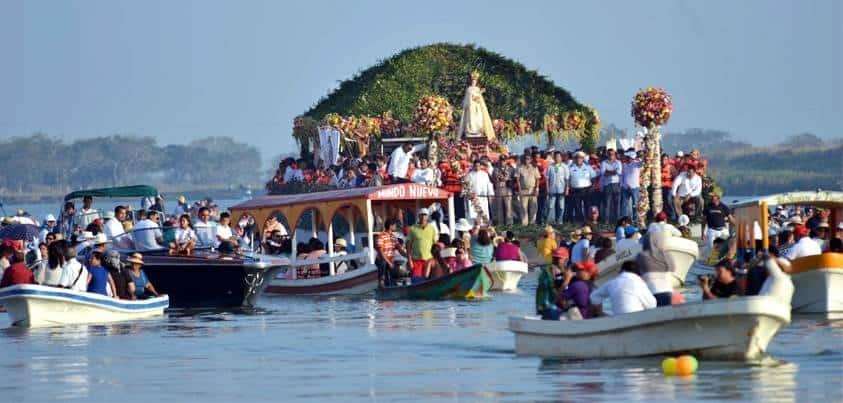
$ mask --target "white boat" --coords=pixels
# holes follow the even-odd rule
[[[691,267],[696,260],[699,253],[699,248],[696,242],[684,238],[676,237],[667,237],[664,241],[665,244],[664,255],[667,260],[667,264],[673,269],[673,288],[679,288],[684,286],[686,276]],[[607,282],[619,274],[622,263],[628,260],[634,260],[643,249],[639,244],[635,247],[626,249],[611,255],[598,264],[599,271],[595,284],[599,286]]]
[[[24,327],[36,327],[78,324],[116,322],[162,315],[164,311],[169,305],[169,299],[166,295],[144,300],[119,300],[99,294],[73,291],[67,289],[37,285],[16,285],[0,289],[0,304],[4,305],[10,317],[12,325]]]
[[[598,358],[616,358],[687,353],[703,359],[748,361],[763,358],[769,343],[780,327],[790,322],[790,305],[782,302],[782,298],[766,296],[754,296],[692,303],[681,305],[666,306],[633,313],[582,320],[566,320],[560,321],[542,320],[537,317],[510,317],[509,328],[515,335],[515,350],[518,355],[534,355],[546,358],[566,358],[575,359]]]
[[[528,263],[519,261],[495,261],[485,265],[492,277],[493,281],[490,291],[513,291],[517,290],[520,278],[528,273]]]
[[[822,313],[843,312],[843,253],[824,253],[823,254],[795,259],[792,263],[792,278],[795,288],[792,304],[793,311],[799,313]]]
[[[376,265],[366,265],[355,270],[350,270],[343,273],[318,278],[302,279],[291,279],[286,272],[278,273],[270,279],[265,292],[271,294],[302,295],[350,295],[363,294],[373,291],[378,285],[378,274]],[[287,270],[295,270],[288,266]]]

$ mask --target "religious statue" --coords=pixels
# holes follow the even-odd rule
[[[490,141],[495,140],[495,134],[490,116],[486,107],[483,97],[483,90],[478,85],[479,74],[476,70],[471,73],[470,79],[470,84],[467,88],[462,105],[462,114],[458,131],[458,138],[462,139],[466,137],[485,137]]]

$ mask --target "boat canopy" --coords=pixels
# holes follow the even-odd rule
[[[154,197],[158,195],[158,192],[156,188],[148,185],[135,185],[131,186],[115,187],[108,188],[92,189],[75,191],[66,195],[64,199],[66,201],[82,198],[87,196],[96,197],[119,198],[141,197],[145,197],[149,196]]]
[[[448,202],[452,193],[435,187],[412,183],[405,183],[376,187],[343,189],[319,192],[284,195],[270,195],[260,196],[237,204],[229,208],[233,215],[247,213],[255,217],[257,225],[262,228],[262,225],[270,215],[280,213],[285,217],[291,227],[295,227],[304,212],[308,210],[315,210],[321,218],[332,217],[343,207],[355,207],[361,214],[367,214],[367,204],[388,204],[395,208],[415,208],[428,205],[435,202]]]
[[[761,240],[765,249],[769,247],[769,207],[774,206],[809,206],[830,209],[829,222],[830,226],[835,227],[841,218],[841,210],[843,210],[843,192],[835,191],[796,191],[765,196],[746,200],[730,205],[736,220],[737,236],[740,247],[752,245],[755,240]]]

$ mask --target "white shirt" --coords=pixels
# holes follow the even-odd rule
[[[63,272],[63,268],[59,267],[52,269],[47,266],[49,266],[47,262],[44,262],[44,264],[39,264],[37,268],[34,271],[34,277],[37,284],[52,286],[57,286],[61,285],[61,280]]]
[[[161,247],[158,243],[156,239],[162,237],[162,234],[158,224],[148,219],[144,219],[137,223],[133,231],[133,235],[135,242],[135,249],[142,251],[158,249]]]
[[[685,196],[695,197],[700,196],[702,192],[702,183],[700,175],[696,175],[692,178],[687,177],[687,172],[683,172],[676,178],[674,180],[672,188],[672,195],[674,196],[687,197]]]
[[[198,239],[196,234],[194,230],[190,228],[184,229],[180,228],[175,231],[175,239],[178,244],[185,244],[192,240],[196,241]]]
[[[117,237],[125,233],[123,226],[117,218],[111,218],[105,222],[104,227],[104,232],[110,241]]]
[[[597,175],[588,163],[583,163],[581,167],[575,163],[570,166],[570,187],[576,189],[587,188],[592,186],[591,179],[596,177]]]
[[[478,196],[494,196],[494,187],[492,184],[489,176],[486,172],[481,170],[482,171],[473,171],[469,172],[469,178],[471,185],[471,192],[475,193]]]
[[[200,244],[203,245],[208,246],[213,244],[217,241],[216,237],[216,233],[217,223],[212,221],[204,222],[200,220],[193,224],[193,226]]]
[[[803,237],[786,252],[785,257],[789,260],[793,260],[802,257],[817,255],[821,255],[822,251],[819,244],[808,237]]]
[[[652,294],[655,294],[667,292],[672,292],[673,288],[672,277],[672,272],[649,272],[641,274],[641,278],[645,283]]]
[[[90,223],[92,223],[95,219],[99,218],[99,213],[96,209],[92,208],[87,210],[83,208],[76,212],[74,219],[74,224],[79,225],[84,231]]]
[[[622,166],[621,161],[617,159],[613,161],[605,160],[601,162],[600,171],[603,184],[619,184],[621,179],[622,171]],[[613,171],[616,173],[613,175],[607,175],[606,171]]]
[[[435,171],[429,167],[425,169],[415,169],[411,178],[411,182],[428,185],[435,185],[436,178],[435,177]]]
[[[420,144],[412,147],[408,152],[404,152],[403,147],[398,147],[392,152],[390,162],[387,171],[390,175],[396,178],[405,178],[407,174],[410,162],[413,154],[426,148],[426,144]]]
[[[547,167],[546,175],[548,184],[548,194],[564,194],[565,192],[570,174],[569,166],[563,163],[553,163]]]
[[[289,183],[295,180],[296,181],[303,182],[304,180],[303,171],[300,169],[293,169],[292,167],[288,167],[285,171],[283,179],[284,183]]]
[[[656,307],[656,301],[646,284],[638,275],[628,272],[621,272],[618,276],[592,292],[590,296],[590,300],[592,304],[601,305],[606,298],[611,301],[613,316],[626,313],[642,311],[646,309],[651,309]]]
[[[83,292],[87,290],[88,273],[86,267],[81,264],[76,258],[71,258],[66,262],[62,268],[62,273],[60,281],[61,286],[70,288],[71,290]]]
[[[226,226],[218,225],[216,228],[216,234],[219,240],[220,238],[225,241],[225,240],[229,240],[232,238],[233,234],[230,226]]]

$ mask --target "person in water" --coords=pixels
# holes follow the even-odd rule
[[[541,316],[544,320],[559,320],[561,311],[558,304],[557,294],[563,282],[563,276],[564,270],[568,263],[569,255],[568,249],[564,247],[559,247],[552,255],[552,264],[544,267],[539,275],[536,293],[536,314]]]
[[[94,250],[89,258],[87,289],[88,292],[109,296],[109,286],[111,290],[116,290],[116,287],[110,273],[102,266],[103,260],[103,253]],[[112,293],[114,296],[114,298],[118,297]]]
[[[133,300],[140,299],[145,299],[151,297],[157,297],[158,293],[152,283],[150,282],[142,268],[144,264],[143,257],[140,253],[134,253],[126,260],[131,266],[130,270],[127,273],[127,282],[129,294],[129,298]]]

